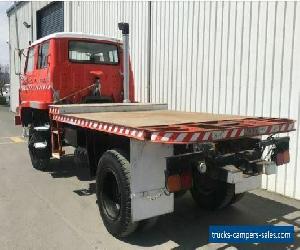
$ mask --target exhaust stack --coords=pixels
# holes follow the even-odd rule
[[[121,22],[123,23],[118,23],[118,29],[122,31],[123,43],[123,68],[124,66],[123,73],[123,91],[124,89],[123,102],[126,103],[130,103],[129,94],[129,25],[130,24],[126,23]]]

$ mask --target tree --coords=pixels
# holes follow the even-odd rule
[[[5,85],[10,83],[9,70],[9,65],[1,64],[0,65],[0,95],[3,96],[3,89]]]

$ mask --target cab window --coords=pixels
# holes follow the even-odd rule
[[[39,70],[40,69],[47,68],[48,62],[48,54],[49,46],[49,42],[48,42],[41,44],[39,47],[38,65]]]
[[[27,63],[25,72],[27,73],[28,72],[32,72],[34,68],[34,48],[32,47],[33,48],[29,48],[27,59]]]
[[[118,64],[119,60],[118,55],[118,50],[116,45],[110,44],[92,42],[80,41],[70,41],[69,44],[69,60],[72,62],[82,63],[99,64]]]

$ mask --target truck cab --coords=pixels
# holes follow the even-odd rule
[[[34,122],[34,117],[38,120],[45,120],[48,116],[48,106],[51,104],[67,104],[90,103],[117,102],[122,102],[123,98],[123,56],[122,41],[114,38],[80,33],[61,32],[52,34],[36,41],[28,48],[26,55],[26,60],[23,74],[21,77],[21,84],[19,93],[20,101],[19,111],[22,125],[25,126]],[[134,102],[134,84],[131,66],[129,66],[129,101]]]

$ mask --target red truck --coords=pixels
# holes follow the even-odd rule
[[[273,135],[294,130],[295,121],[281,118],[246,117],[242,116],[171,111],[166,104],[135,103],[133,75],[130,64],[128,43],[129,35],[129,27],[127,23],[120,23],[119,27],[123,35],[123,42],[119,40],[100,36],[75,33],[58,33],[50,35],[34,42],[28,50],[26,64],[20,90],[20,104],[16,122],[29,130],[28,148],[34,169],[45,170],[52,157],[59,158],[63,156],[65,146],[73,146],[76,161],[89,167],[91,175],[96,177],[96,189],[97,201],[102,219],[108,231],[116,237],[124,237],[135,231],[138,225],[153,223],[158,216],[172,212],[174,208],[174,198],[189,190],[194,200],[200,207],[208,209],[221,209],[238,201],[246,192],[260,187],[262,174],[276,174],[278,166],[289,162],[289,137],[278,137]]]

